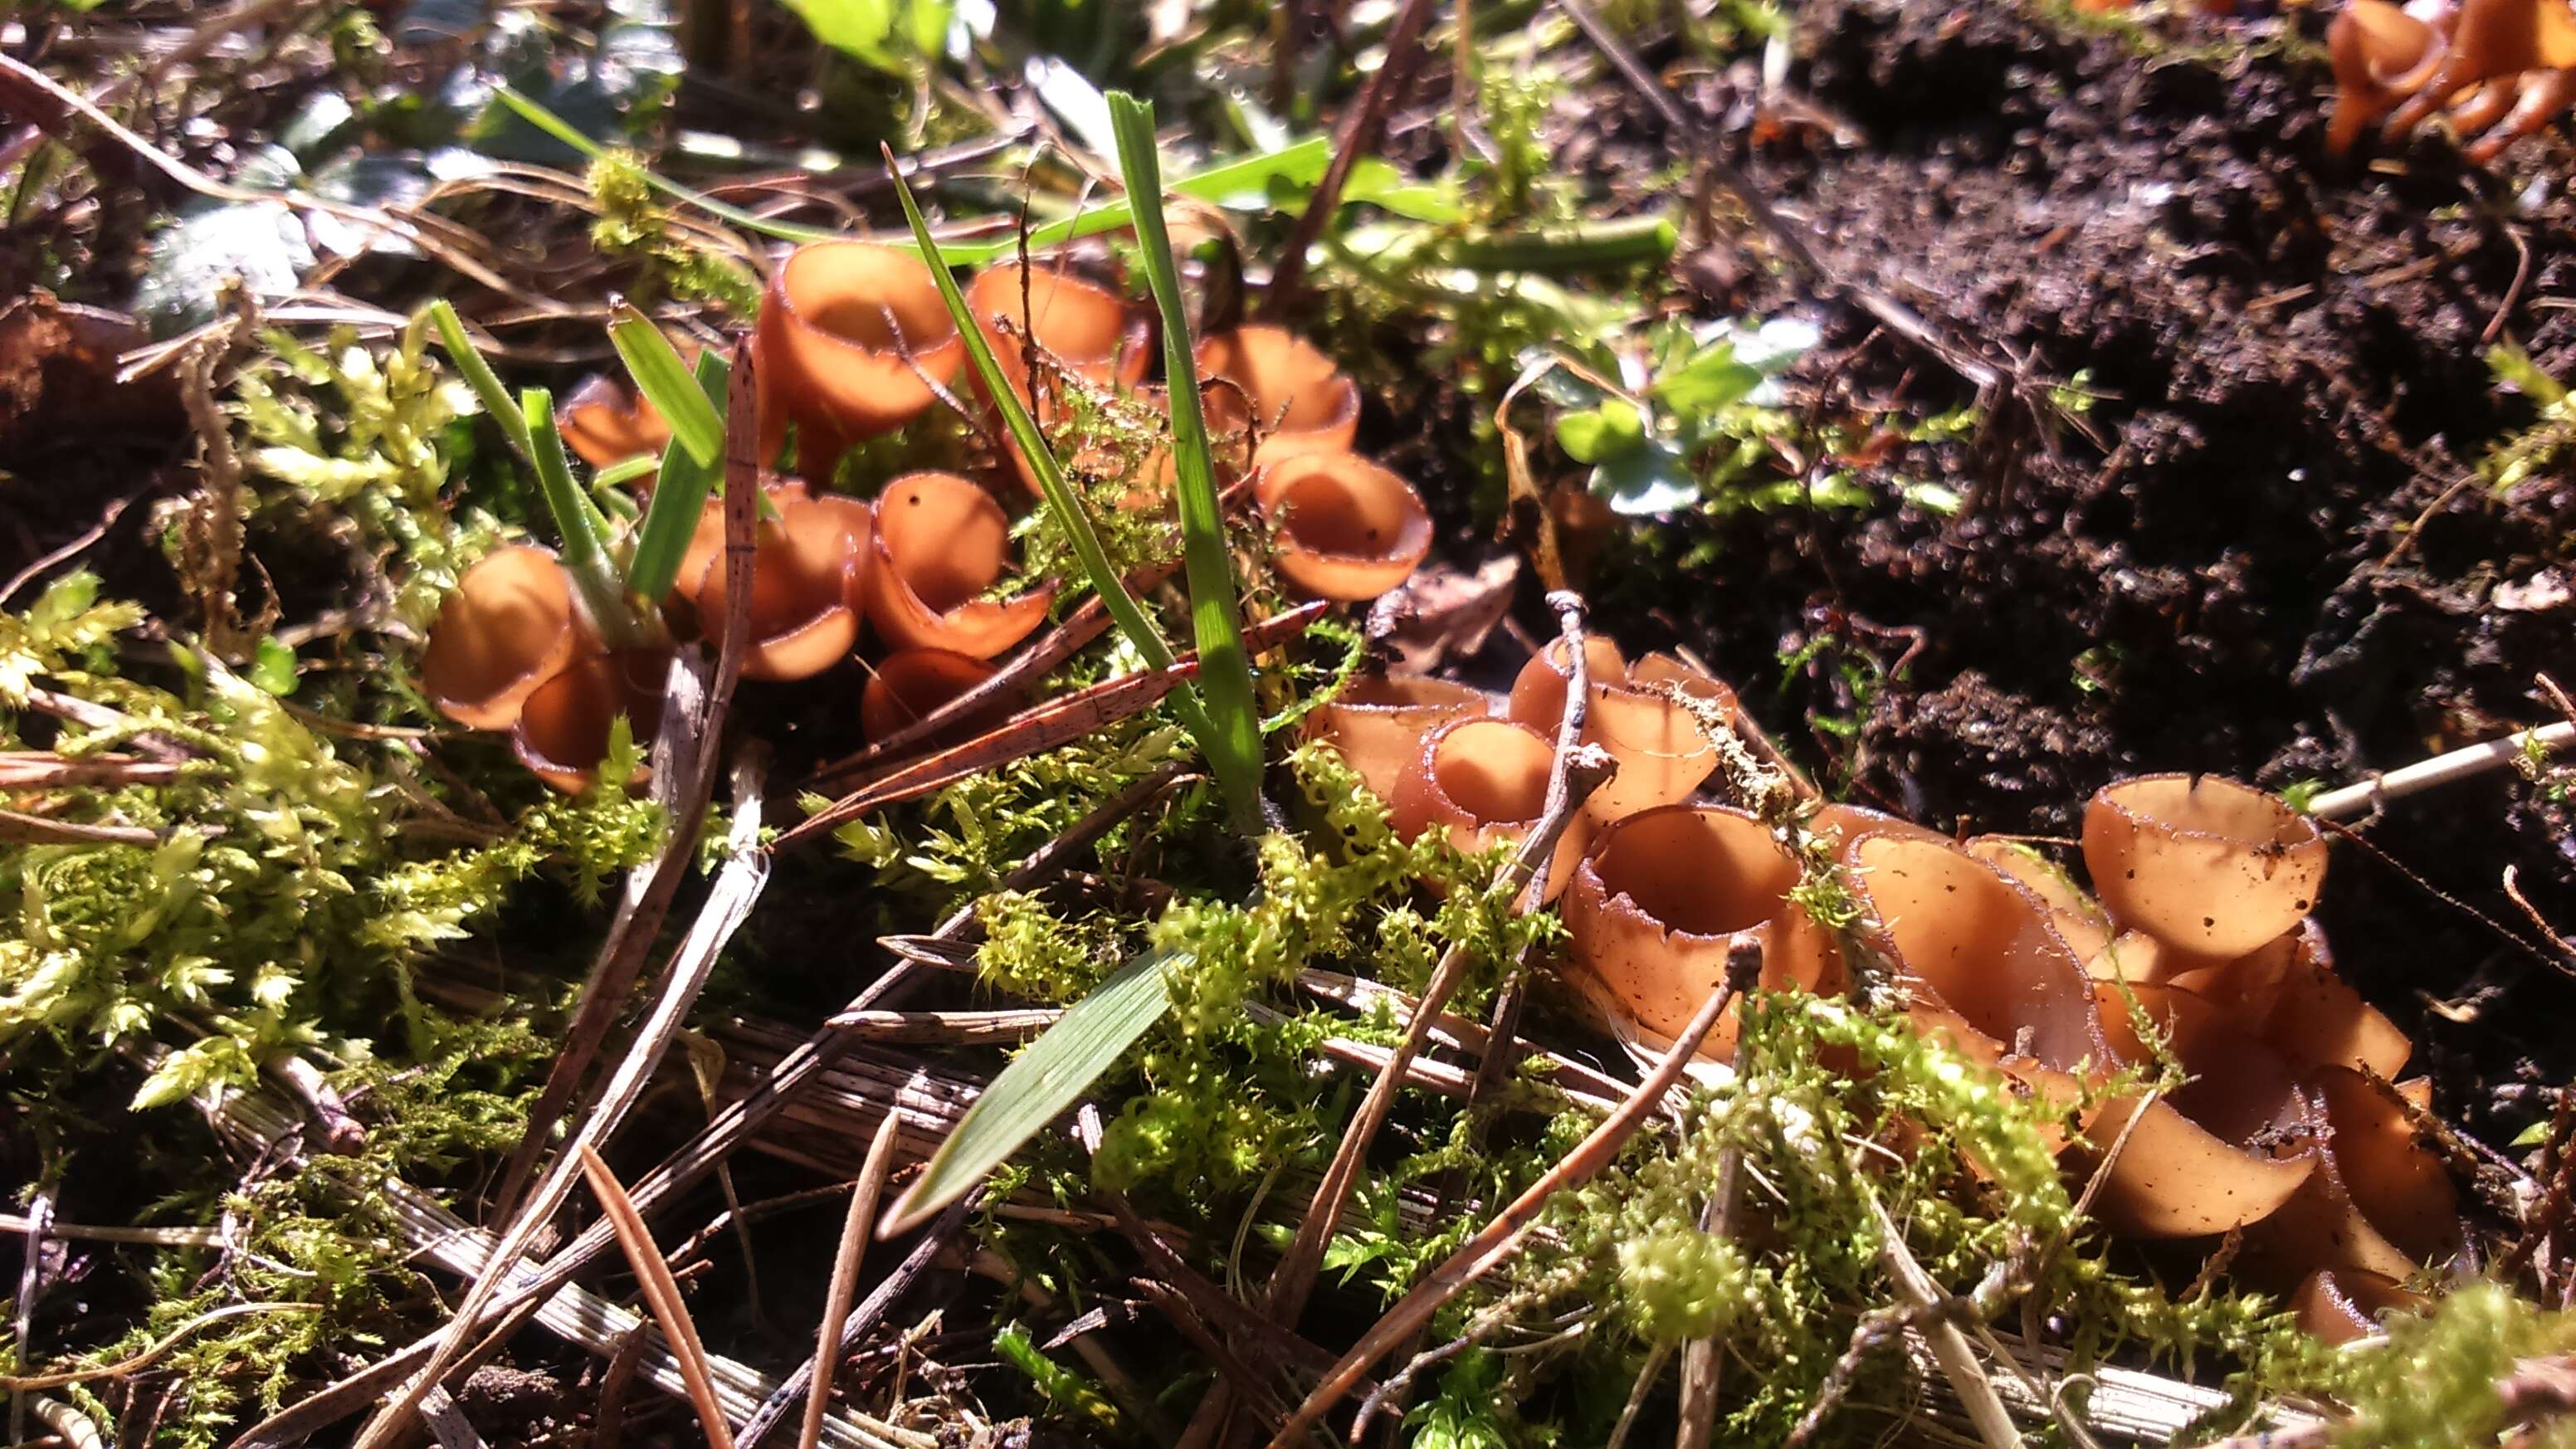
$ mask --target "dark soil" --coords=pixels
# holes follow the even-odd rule
[[[2576,482],[2559,472],[2501,498],[2470,474],[2489,445],[2529,420],[2489,375],[2488,333],[2517,338],[2555,375],[2576,371],[2576,317],[2546,304],[2576,281],[2564,141],[2528,141],[2505,166],[2543,179],[2518,192],[2431,139],[2338,164],[2322,155],[2324,67],[2253,56],[2226,66],[2145,60],[2110,38],[2064,34],[2015,7],[1825,0],[1805,8],[1799,42],[1806,93],[1850,128],[1842,146],[1815,130],[1740,159],[1771,200],[1811,223],[1831,278],[1893,296],[2027,377],[2086,380],[2096,399],[2082,425],[2032,426],[2028,410],[1993,404],[1979,444],[1911,447],[1875,477],[1944,478],[1972,496],[1959,518],[1899,510],[1730,519],[1703,588],[1654,590],[1675,634],[1710,652],[1775,726],[1856,713],[1857,737],[1813,733],[1864,799],[1959,829],[2072,835],[2088,793],[2116,774],[2214,770],[2278,788],[2303,779],[2340,783],[2551,717],[2534,673],[2576,671],[2576,612],[2495,608],[2494,587],[2567,567]],[[2553,920],[2576,923],[2576,849],[2566,813],[2538,806],[2518,778],[2499,776],[2398,805],[2362,833],[2397,866],[2347,844],[2322,908],[2348,975],[2414,1034],[2452,1109],[2506,1135],[2536,1109],[2519,1088],[2539,1059],[2562,1080],[2567,1049],[2515,1024],[2561,1018],[2576,985],[2410,874],[2531,939],[2531,926],[2497,891],[2507,865]],[[1803,378],[1821,406],[1898,405],[1918,416],[1974,397],[1936,357],[1839,309]],[[1755,310],[1803,306],[1816,288],[1783,271]],[[1827,647],[1778,695],[1765,688],[1821,632]],[[1897,667],[1903,675],[1855,694],[1842,664]]]

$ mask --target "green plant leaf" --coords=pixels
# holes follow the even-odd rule
[[[1260,829],[1261,721],[1249,660],[1241,636],[1240,601],[1199,391],[1191,333],[1160,204],[1162,193],[1152,105],[1120,90],[1107,95],[1124,180],[1131,200],[1142,200],[1135,217],[1138,248],[1162,322],[1178,509],[1195,637],[1200,663],[1197,688],[1213,731],[1201,740],[1238,828],[1251,833]]]
[[[1651,391],[1654,399],[1675,413],[1690,418],[1705,418],[1746,399],[1764,380],[1764,371],[1738,359],[1732,341],[1719,341],[1698,352],[1679,367],[1657,378]]]
[[[672,436],[699,465],[712,468],[721,460],[724,432],[723,419],[676,349],[650,319],[629,304],[619,302],[609,327],[612,341],[643,396],[654,404],[671,428]]]
[[[485,412],[495,421],[522,461],[534,467],[534,450],[524,416],[465,332],[458,314],[447,300],[442,298],[430,304],[429,313],[445,350],[476,395]]]
[[[1598,407],[1561,416],[1554,426],[1560,446],[1577,462],[1601,464],[1638,449],[1646,440],[1643,418],[1636,406],[1618,398],[1605,399]]]
[[[297,681],[296,657],[293,649],[273,635],[267,635],[258,642],[249,675],[250,681],[259,689],[275,697],[284,698],[294,693]]]
[[[627,570],[628,589],[648,600],[659,600],[669,593],[711,488],[721,479],[721,458],[702,460],[684,446],[676,429],[661,461],[658,479]],[[705,406],[712,407],[724,400],[729,379],[729,359],[720,350],[711,347],[702,352],[689,391]]]
[[[559,560],[605,640],[616,648],[642,643],[649,631],[627,599],[611,567],[606,548],[608,526],[594,501],[573,479],[548,389],[530,387],[522,392],[519,412],[530,441],[530,461],[562,541]]]
[[[1136,957],[1074,1005],[1009,1063],[981,1094],[928,1161],[922,1174],[888,1212],[878,1236],[891,1236],[915,1228],[978,1185],[1017,1150],[1078,1100],[1170,1006],[1165,971],[1186,968],[1194,959],[1189,953],[1152,951]]]

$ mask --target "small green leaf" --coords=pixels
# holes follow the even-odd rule
[[[1651,392],[1655,400],[1679,415],[1694,418],[1706,417],[1744,400],[1764,379],[1763,371],[1738,359],[1733,343],[1722,341],[1698,352],[1679,368],[1658,378]]]
[[[293,694],[297,681],[296,655],[292,649],[272,634],[259,640],[249,675],[250,680],[256,687],[273,696],[283,698]]]
[[[1077,1101],[1170,1006],[1164,972],[1188,967],[1194,958],[1187,953],[1154,951],[1138,956],[1069,1009],[1047,1031],[1028,1045],[981,1094],[926,1164],[923,1173],[889,1211],[879,1231],[880,1238],[910,1231],[979,1185],[997,1167]]]
[[[2550,1140],[2554,1125],[2549,1119],[2535,1120],[2519,1132],[2509,1145],[2512,1149],[2520,1150],[2543,1146]]]
[[[672,436],[699,465],[711,467],[720,462],[724,436],[724,420],[667,337],[642,312],[621,301],[609,326],[612,341],[643,396],[658,409],[672,430]]]
[[[1646,439],[1642,415],[1634,405],[1614,397],[1589,410],[1564,415],[1556,421],[1556,436],[1563,449],[1577,462],[1597,465],[1638,448]]]

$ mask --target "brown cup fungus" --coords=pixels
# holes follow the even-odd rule
[[[1554,759],[1553,745],[1526,727],[1500,718],[1469,718],[1445,723],[1428,733],[1396,785],[1390,821],[1408,839],[1437,828],[1460,850],[1472,852],[1524,840],[1541,818]],[[1544,869],[1540,900],[1552,900],[1563,888],[1583,850],[1584,833],[1579,820],[1569,825]]]
[[[2096,976],[2102,974],[2094,965],[2114,939],[2115,930],[2106,913],[2065,871],[2028,844],[1996,837],[1979,837],[1965,842],[1963,850],[2032,891],[2046,906],[2061,937]]]
[[[1332,699],[1307,716],[1305,735],[1329,743],[1360,776],[1363,784],[1382,800],[1392,801],[1405,770],[1418,757],[1424,736],[1434,729],[1455,719],[1491,715],[1494,702],[1488,695],[1465,686],[1416,674],[1355,677]]]
[[[1561,907],[1571,949],[1567,977],[1596,1016],[1669,1042],[1725,979],[1730,954],[1740,944],[1762,949],[1761,988],[1816,990],[1827,971],[1831,951],[1822,931],[1787,894],[1801,877],[1797,864],[1756,817],[1727,807],[1673,805],[1635,813],[1607,827],[1575,869]],[[1703,1055],[1732,1059],[1738,1025],[1731,1012],[1709,1033]]]
[[[2102,1031],[2117,1061],[2151,1067],[2157,1055],[2137,1031],[2130,1000],[2153,1024],[2188,1080],[2160,1097],[2130,1096],[2113,1102],[2087,1130],[2096,1148],[2106,1151],[2129,1131],[2095,1198],[2094,1215],[2114,1230],[2143,1238],[2185,1238],[2221,1233],[2255,1223],[2281,1208],[2314,1172],[2321,1156],[2310,1111],[2288,1064],[2205,999],[2177,987],[2096,985]]]
[[[763,461],[774,460],[791,421],[799,431],[799,466],[809,476],[826,479],[839,455],[855,442],[902,427],[925,411],[960,369],[965,350],[928,267],[911,252],[865,241],[830,241],[798,246],[774,274],[763,300],[756,333]]]
[[[968,480],[946,473],[918,472],[888,482],[876,505],[872,566],[862,572],[868,618],[896,649],[942,649],[985,660],[994,657],[1026,637],[1044,620],[1052,591],[1043,587],[1004,601],[982,597],[1007,571],[1010,521],[989,493]]]
[[[2288,1301],[2300,1327],[2333,1348],[2381,1333],[2385,1315],[2418,1313],[2428,1306],[2428,1299],[2381,1275],[2354,1269],[2326,1269],[2308,1275]]]
[[[649,744],[657,732],[671,653],[665,649],[639,648],[592,654],[565,668],[530,694],[512,730],[513,752],[523,765],[557,790],[574,795],[588,788],[606,755],[615,717],[625,715],[638,745]]]
[[[2387,114],[2386,135],[2402,136],[2443,110],[2454,133],[2470,140],[2465,153],[2474,161],[2488,161],[2514,140],[2576,105],[2576,19],[2562,0],[2418,0],[2401,8],[2378,0],[2348,0],[2328,27],[2328,46],[2338,91],[2328,138],[2329,151],[2341,155],[2371,122]]]
[[[1307,594],[1335,601],[1368,601],[1404,582],[1430,550],[1433,529],[1420,497],[1409,483],[1381,467],[1348,454],[1311,454],[1273,464],[1262,491],[1271,494],[1267,510],[1277,526],[1273,562],[1282,575]]]
[[[527,544],[496,549],[466,571],[432,623],[420,667],[422,689],[443,714],[472,729],[506,729],[515,724],[527,697],[577,657],[597,648],[575,605],[571,580],[549,550]]]
[[[985,683],[998,672],[997,666],[978,658],[939,649],[909,649],[896,652],[879,663],[863,689],[860,720],[867,739],[885,740]]]
[[[2440,1159],[2419,1143],[2410,1116],[2358,1071],[2326,1066],[2305,1078],[2329,1128],[2323,1162],[2279,1211],[2248,1228],[2244,1246],[2249,1266],[2264,1270],[2281,1285],[2315,1269],[2358,1270],[2401,1282],[2451,1258],[2461,1247],[2458,1194]]]
[[[741,669],[745,678],[792,681],[817,675],[846,657],[857,644],[870,565],[871,511],[866,502],[837,495],[809,496],[801,485],[787,485],[770,491],[775,516],[755,523],[748,647]],[[722,629],[730,586],[728,562],[720,547],[705,567],[693,601],[699,627],[711,635]]]
[[[643,455],[658,458],[671,439],[668,423],[649,399],[604,375],[594,375],[584,380],[566,400],[558,416],[558,428],[566,444],[595,469]]]
[[[2289,931],[2311,908],[2325,872],[2327,847],[2316,826],[2272,795],[2214,775],[2165,774],[2121,780],[2098,791],[2087,807],[2083,829],[2083,855],[2102,903],[2120,925],[2144,930],[2177,952],[2216,960],[2240,956]]]
[[[1356,431],[1360,402],[1359,388],[1318,348],[1280,327],[1250,325],[1203,339],[1197,347],[1196,365],[1201,377],[1225,378],[1241,389],[1261,439],[1253,456],[1254,466],[1264,466],[1298,454],[1348,452]]]
[[[1948,842],[1899,834],[1861,834],[1847,840],[1841,856],[1878,923],[1868,943],[1899,972],[1909,998],[1908,1012],[1917,1026],[1982,1065],[1996,1068],[2053,1100],[2073,1100],[2081,1077],[2099,1072],[2108,1052],[2093,1007],[2091,984],[2051,921],[2047,906],[2025,887]]]
[[[1664,692],[1667,688],[1709,702],[1730,718],[1737,708],[1731,691],[1666,655],[1650,655],[1629,667],[1614,643],[1596,634],[1585,641],[1588,700],[1582,740],[1605,748],[1619,763],[1619,772],[1587,801],[1584,813],[1601,823],[1646,809],[1687,801],[1716,766],[1716,746],[1688,707]],[[1562,721],[1567,683],[1564,641],[1555,639],[1530,659],[1512,685],[1510,715],[1552,739]]]
[[[1025,341],[1032,341],[1059,368],[1097,386],[1133,387],[1141,380],[1152,357],[1144,318],[1116,294],[1057,267],[1006,262],[985,268],[964,289],[970,313],[991,346],[1003,377],[1029,402],[1030,365]]]

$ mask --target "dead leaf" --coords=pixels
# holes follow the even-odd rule
[[[2506,582],[2495,587],[2492,596],[2493,607],[2507,612],[2543,612],[2563,607],[2576,597],[2564,575],[2554,570],[2543,569],[2527,580]]]
[[[149,334],[132,318],[111,310],[60,303],[50,292],[39,289],[0,307],[0,460],[57,440],[141,432],[175,435],[186,425],[175,386],[165,372],[122,384],[116,377],[118,354],[150,342]]]
[[[1392,650],[1410,672],[1431,672],[1449,659],[1475,654],[1509,609],[1522,566],[1517,555],[1505,554],[1491,559],[1472,573],[1439,563],[1418,570],[1406,583],[1379,598],[1369,613],[1365,629],[1370,639]]]

